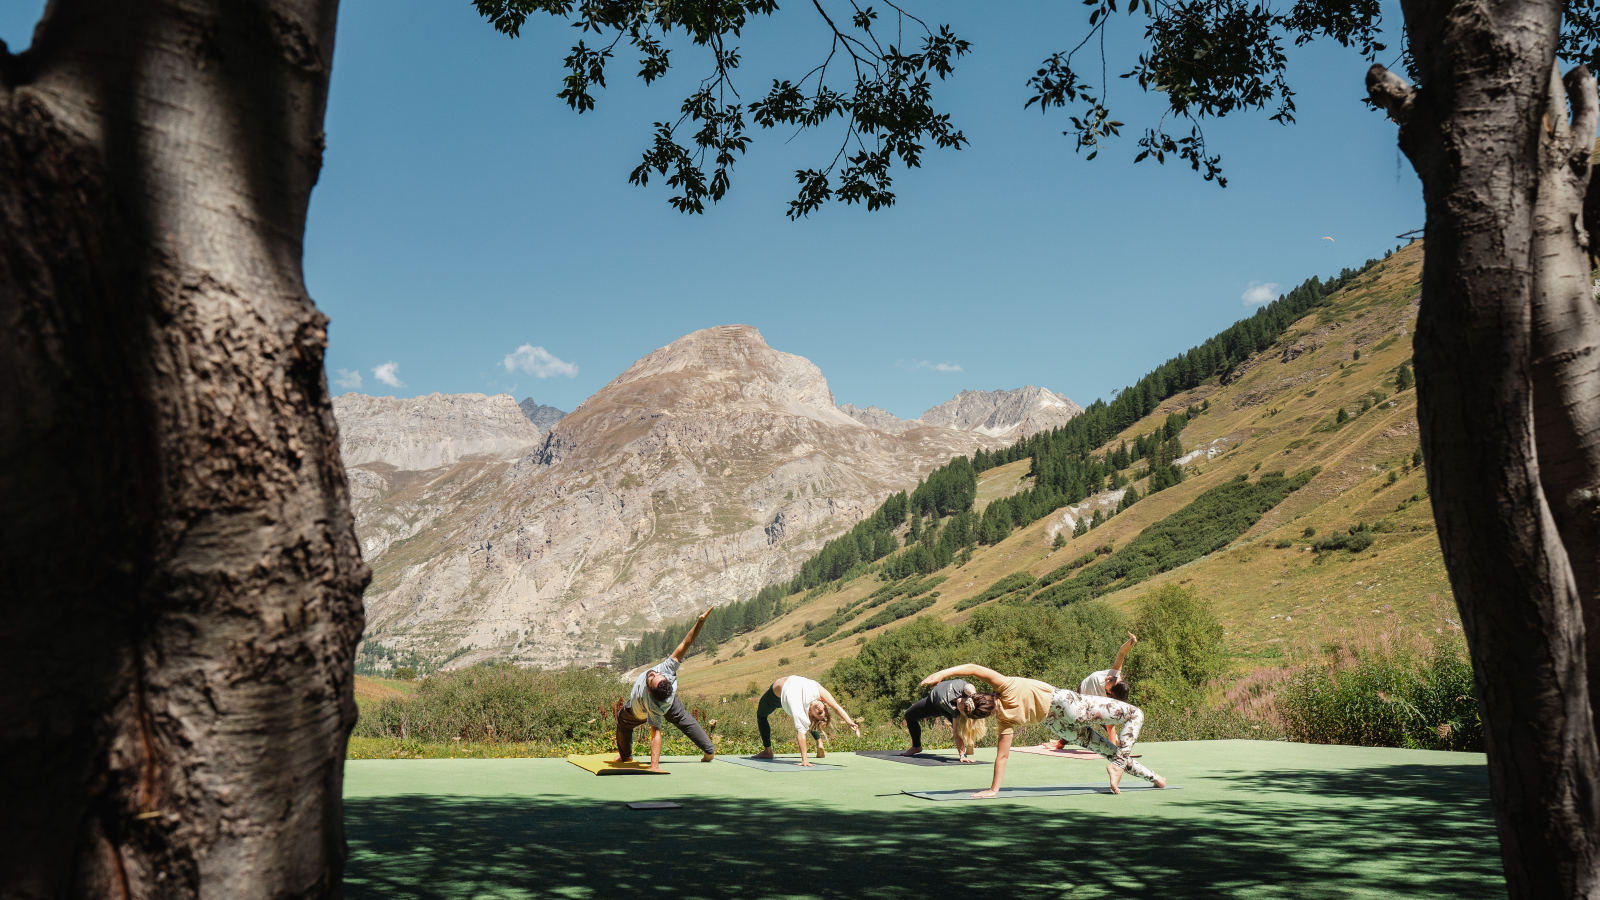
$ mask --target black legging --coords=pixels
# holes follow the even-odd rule
[[[714,744],[695,718],[689,712],[675,695],[671,704],[662,718],[676,726],[704,753],[710,754],[715,752]],[[648,718],[638,718],[633,715],[632,707],[625,705],[616,715],[615,741],[619,756],[623,761],[632,760],[633,734],[636,729],[648,724]]]
[[[905,711],[903,715],[910,733],[912,745],[920,747],[922,743],[920,722],[924,719],[941,717],[948,718],[947,714],[934,703],[931,697],[923,697],[912,704]]]
[[[767,718],[782,707],[781,700],[770,687],[760,699],[756,710],[758,728],[764,749],[770,750],[772,746],[771,728]],[[822,737],[817,730],[813,729],[809,732],[813,740],[821,741]]]

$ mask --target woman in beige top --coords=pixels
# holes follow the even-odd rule
[[[931,686],[948,678],[959,677],[978,678],[992,685],[996,692],[995,717],[1000,728],[992,785],[989,789],[972,795],[974,799],[995,797],[1001,787],[1016,729],[1023,725],[1042,722],[1060,738],[1100,754],[1108,760],[1107,770],[1112,793],[1120,793],[1119,785],[1124,770],[1163,789],[1167,781],[1131,758],[1130,752],[1144,720],[1143,712],[1130,704],[1109,698],[1090,697],[1033,679],[1005,676],[983,666],[965,664],[941,670],[923,680],[922,686]],[[1096,726],[1120,725],[1120,741],[1114,746]]]

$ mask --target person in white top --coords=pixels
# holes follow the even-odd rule
[[[1114,666],[1110,669],[1093,672],[1081,682],[1078,693],[1087,696],[1107,697],[1129,703],[1129,686],[1122,676],[1122,668],[1128,654],[1139,639],[1129,631],[1127,640],[1122,644],[1116,656]],[[1118,741],[1115,725],[1106,725],[1106,733],[1114,746]],[[1063,740],[1058,742],[1057,749],[1062,749],[1067,742]]]
[[[825,687],[813,680],[797,674],[778,678],[761,698],[757,708],[757,722],[764,749],[754,758],[773,759],[771,729],[767,718],[780,708],[791,717],[796,731],[801,758],[800,766],[809,767],[813,765],[808,758],[806,737],[808,733],[817,741],[818,758],[825,758],[823,730],[831,726],[831,711],[837,713],[856,735],[860,735],[859,727]]]

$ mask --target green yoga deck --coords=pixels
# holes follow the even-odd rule
[[[598,777],[562,759],[444,760],[357,760],[346,765],[347,896],[359,900],[406,898],[873,898],[1014,897],[1129,898],[1469,898],[1506,896],[1482,755],[1245,741],[1139,744],[1143,762],[1183,789],[936,804],[901,792],[987,787],[991,767],[917,767],[846,754],[828,755],[839,770],[796,776],[689,758],[669,758],[670,777]],[[1102,763],[1013,754],[1007,767],[1007,786],[1073,784],[1104,779]],[[627,802],[676,801],[681,809],[632,810]]]

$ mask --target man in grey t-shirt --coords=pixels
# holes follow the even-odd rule
[[[642,673],[636,678],[627,701],[617,712],[615,740],[618,753],[617,762],[627,762],[632,760],[633,733],[640,725],[649,724],[651,731],[651,750],[650,771],[658,771],[664,721],[670,721],[703,751],[703,763],[714,759],[714,746],[706,732],[685,708],[675,693],[677,672],[680,664],[712,611],[713,607],[702,614],[672,654],[661,663]]]

